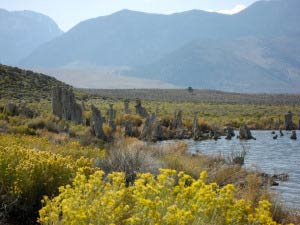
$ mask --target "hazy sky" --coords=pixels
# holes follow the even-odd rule
[[[11,10],[31,10],[45,14],[49,16],[57,22],[61,29],[66,31],[79,22],[87,19],[103,15],[107,15],[122,9],[128,9],[147,12],[162,13],[166,14],[194,9],[198,9],[221,12],[230,14],[239,11],[248,6],[257,0],[0,0],[0,8]]]

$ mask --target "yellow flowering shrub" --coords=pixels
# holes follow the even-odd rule
[[[78,141],[66,139],[62,139],[60,142],[51,141],[50,142],[51,138],[40,136],[20,135],[4,134],[0,134],[0,145],[4,147],[9,146],[21,146],[28,149],[35,149],[41,151],[46,151],[64,156],[69,156],[76,160],[82,157],[93,159],[98,157],[102,158],[105,154],[105,151],[91,146],[82,146]]]
[[[58,187],[71,183],[75,176],[78,168],[82,168],[86,175],[93,173],[92,164],[90,160],[82,158],[75,161],[70,157],[63,157],[59,155],[44,151],[38,151],[33,149],[29,149],[17,144],[9,146],[5,143],[0,142],[0,184],[1,210],[5,210],[5,213],[0,212],[0,214],[10,214],[12,210],[16,215],[21,216],[25,215],[30,216],[41,208],[41,201],[44,195],[53,196],[58,194]]]
[[[256,209],[251,203],[241,199],[236,199],[234,196],[235,189],[233,185],[227,185],[221,188],[215,183],[205,184],[206,172],[202,172],[199,178],[195,180],[190,176],[181,172],[177,174],[175,170],[161,169],[159,174],[155,177],[149,173],[143,173],[138,175],[135,183],[127,187],[124,180],[125,178],[123,173],[111,173],[104,180],[104,174],[101,170],[96,172],[87,178],[80,169],[72,185],[68,185],[60,188],[60,194],[52,199],[45,197],[44,202],[45,206],[40,211],[40,217],[39,221],[43,224],[72,224],[76,225],[85,224],[122,224],[130,225],[153,224],[167,224],[171,225],[196,224],[261,224],[276,225],[270,214],[270,205],[268,201],[261,201]]]

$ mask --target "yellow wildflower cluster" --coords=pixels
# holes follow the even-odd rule
[[[96,172],[87,178],[80,169],[75,179],[72,186],[68,185],[60,188],[60,194],[51,200],[46,197],[44,201],[45,206],[40,210],[40,222],[43,224],[74,224],[78,225],[83,224],[126,224],[130,225],[153,224],[167,224],[171,225],[198,224],[263,224],[274,225],[277,223],[272,220],[270,210],[270,205],[268,201],[261,201],[256,209],[250,202],[234,198],[235,189],[233,185],[227,185],[221,188],[215,183],[205,184],[206,172],[202,172],[199,179],[195,180],[190,176],[182,172],[178,173],[174,170],[162,169],[156,178],[150,173],[139,174],[134,184],[126,186],[123,173],[113,173],[104,178],[104,174],[101,170]]]
[[[44,195],[52,196],[58,193],[58,187],[71,183],[76,174],[77,169],[82,167],[86,175],[93,173],[95,170],[91,168],[91,161],[87,159],[81,158],[75,161],[70,157],[63,157],[59,155],[44,151],[39,151],[32,149],[28,149],[18,144],[7,146],[7,143],[0,142],[0,193],[3,207],[4,207],[9,211],[8,207],[12,207],[16,210],[20,207],[25,206],[23,210],[34,210],[34,208],[38,208],[41,200]]]
[[[49,138],[45,137],[24,135],[0,134],[0,142],[3,147],[10,146],[22,146],[28,149],[35,149],[41,151],[46,151],[64,156],[69,156],[75,159],[79,159],[82,157],[93,159],[98,157],[102,158],[105,154],[105,151],[100,149],[89,146],[84,147],[77,141],[73,140],[65,139],[57,143],[49,141]]]

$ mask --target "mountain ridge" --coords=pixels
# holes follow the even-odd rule
[[[230,91],[260,92],[265,90],[269,92],[299,92],[296,85],[300,85],[300,62],[297,52],[300,48],[300,44],[296,41],[300,36],[299,15],[300,1],[294,0],[272,0],[270,1],[258,1],[239,13],[232,15],[227,15],[199,10],[193,10],[169,15],[155,14],[127,10],[123,10],[112,14],[91,19],[81,22],[69,31],[49,42],[45,43],[22,60],[19,65],[29,68],[39,67],[46,68],[59,68],[74,64],[83,65],[91,65],[97,67],[109,67],[130,68],[119,72],[122,74],[144,78],[159,79],[178,86],[192,85],[196,88],[206,88]],[[186,47],[192,43],[200,43],[190,47]],[[207,40],[209,48],[204,46]]]
[[[0,63],[8,64],[12,65],[16,65],[18,61],[30,54],[34,49],[38,47],[43,43],[47,42],[57,37],[63,33],[55,22],[49,17],[42,14],[27,10],[21,11],[10,11],[2,9],[0,11]]]

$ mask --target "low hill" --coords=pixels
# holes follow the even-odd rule
[[[39,73],[35,73],[31,71],[19,69],[19,68],[2,65],[0,63],[0,98],[5,99],[29,99],[33,100],[50,99],[51,95],[51,91],[54,86],[62,86],[69,87],[68,85],[60,81],[59,81],[52,77]]]

